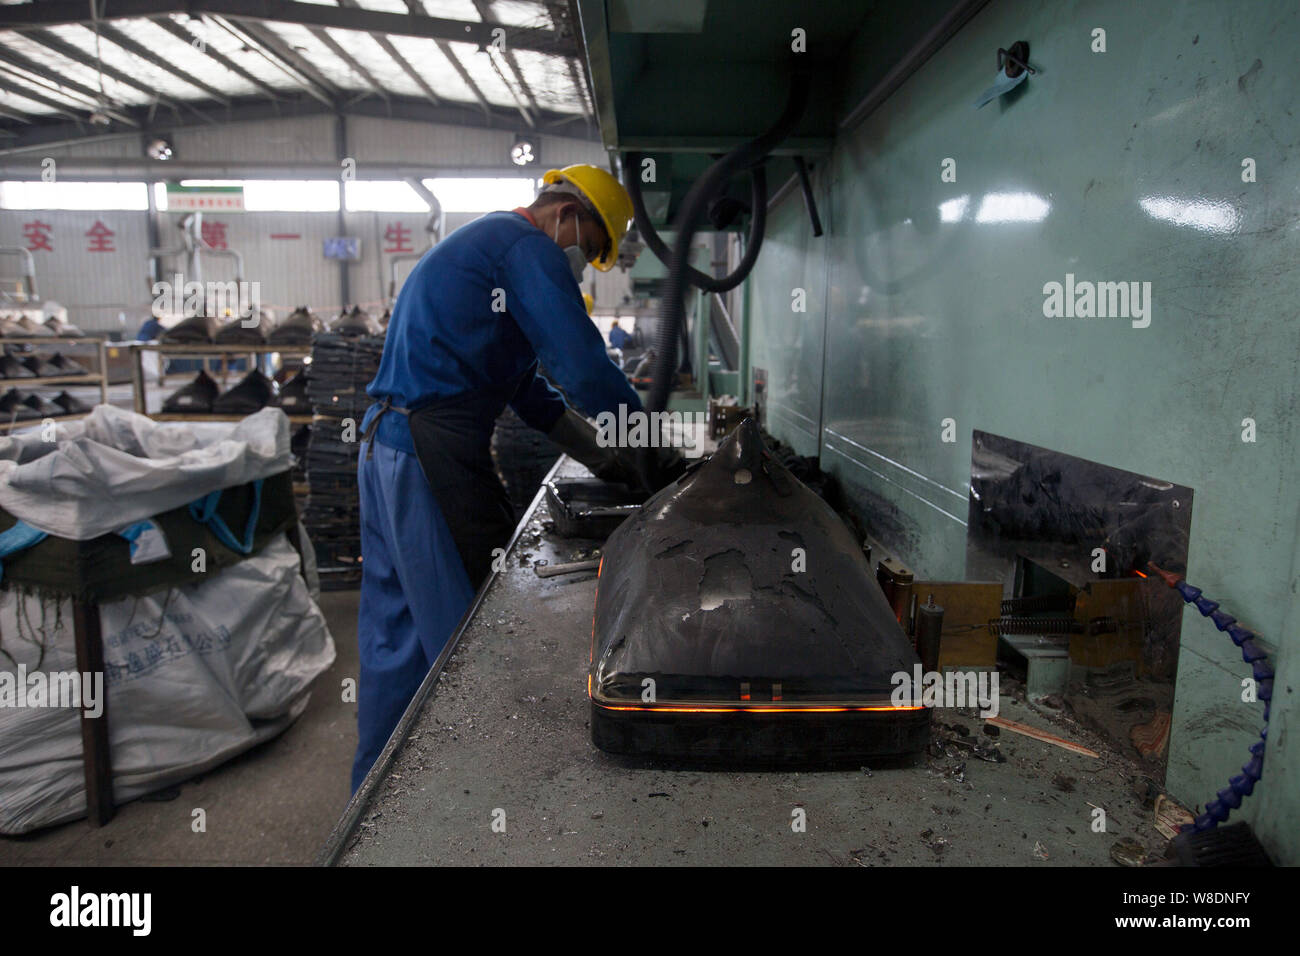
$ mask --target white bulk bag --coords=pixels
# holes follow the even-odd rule
[[[191,502],[211,492],[268,477],[291,467],[289,420],[280,409],[266,408],[237,422],[161,422],[108,405],[98,405],[84,419],[53,425],[55,441],[51,442],[42,425],[18,435],[0,438],[0,507],[39,530],[68,539],[88,540]]]
[[[333,664],[334,642],[300,572],[300,555],[282,534],[259,552],[199,583],[101,605],[107,705],[115,800],[120,803],[187,779],[283,731],[306,707],[311,681]],[[0,833],[16,834],[87,815],[78,708],[0,707]],[[76,671],[70,603],[0,590],[0,650],[0,671],[35,670],[45,643],[41,672]]]

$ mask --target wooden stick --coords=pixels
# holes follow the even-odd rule
[[[1090,757],[1099,758],[1101,754],[1060,737],[1050,734],[1027,725],[999,717],[986,718],[988,723],[1009,731],[1019,734],[1075,752]]]

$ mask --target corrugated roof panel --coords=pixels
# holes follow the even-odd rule
[[[201,41],[200,47],[162,26],[157,18],[114,19],[104,30],[116,30],[199,82],[229,97],[264,96],[266,89],[206,54],[218,53],[271,89],[297,93],[297,84],[278,66],[274,50],[258,51],[259,37],[271,34],[310,64],[331,85],[343,91],[369,92],[372,85],[330,47],[336,44],[386,91],[398,96],[423,97],[422,89],[370,33],[333,28],[322,29],[269,21],[246,25],[253,48],[211,18],[175,13],[171,21]],[[480,93],[492,106],[509,110],[529,103],[515,70],[500,52],[482,49],[473,43],[449,40],[449,45],[418,37],[391,36],[387,39],[440,100],[477,106]],[[66,23],[48,30],[89,57],[101,56],[105,65],[137,80],[146,90],[137,89],[105,76],[102,88],[116,106],[145,106],[157,95],[176,101],[208,100],[209,92],[128,51],[103,35],[97,44],[92,28]],[[542,108],[570,114],[581,112],[581,97],[563,57],[513,49],[510,57],[518,66],[529,92]],[[97,70],[71,60],[14,31],[0,31],[0,43],[67,79],[95,91],[101,85]],[[488,18],[512,28],[554,29],[547,5],[531,0],[485,0]],[[481,22],[474,0],[423,0],[423,10],[431,17]],[[410,12],[404,0],[357,0],[366,9],[406,15]],[[24,98],[23,111],[48,115],[53,109]],[[82,107],[86,94],[67,92],[73,108]],[[324,5],[339,6],[338,0],[310,0]],[[472,78],[468,84],[461,76],[462,70]],[[442,47],[452,50],[453,63]]]
[[[420,38],[389,36],[391,43],[433,90],[440,99],[477,104],[476,97],[443,53],[435,41]],[[452,43],[454,50],[476,49],[473,45]],[[477,74],[466,63],[467,71],[477,80]],[[484,89],[484,95],[492,102],[492,98]],[[424,95],[417,87],[416,95]]]
[[[356,5],[366,9],[394,13],[406,14],[409,12],[407,7],[403,0],[357,0]]]
[[[228,96],[245,96],[259,92],[256,86],[210,57],[190,43],[185,42],[147,19],[124,19],[113,23],[120,32],[168,62],[176,69],[217,90]],[[193,91],[186,95],[195,98],[211,98],[206,91],[186,84],[185,89]]]
[[[417,96],[421,95],[419,88],[380,46],[370,34],[354,31],[329,28],[325,32],[346,51],[387,91]],[[350,66],[346,66],[349,72],[356,73]]]
[[[493,0],[490,7],[490,14],[493,21],[513,26],[533,27],[551,30],[554,29],[554,24],[545,7],[539,3],[520,0]]]
[[[581,93],[574,87],[568,68],[567,60],[562,57],[525,50],[517,50],[513,55],[540,108],[566,113],[582,113]]]
[[[51,81],[41,79],[5,65],[0,67],[0,76],[11,82],[15,89],[31,90],[31,98],[20,93],[11,92],[7,88],[0,86],[0,105],[11,111],[28,112],[38,112],[42,115],[48,115],[56,111],[55,107],[39,103],[34,97],[43,96],[59,104],[61,108],[75,113],[91,109],[84,95],[49,85]],[[28,110],[28,106],[39,107],[39,110]],[[24,100],[22,106],[16,102],[17,98]]]
[[[137,80],[141,84],[156,90],[163,96],[178,99],[190,99],[207,98],[207,94],[181,81],[165,71],[129,53],[106,39],[101,39],[99,46],[102,62]],[[49,28],[51,32],[69,44],[94,57],[96,53],[96,37],[91,29],[77,25],[62,25]]]
[[[95,90],[100,89],[97,71],[67,58],[14,31],[0,31],[0,45],[22,55],[61,76]],[[146,103],[150,99],[141,92],[107,77],[104,84],[105,93],[110,99],[123,104],[133,105]]]
[[[462,62],[485,96],[492,104],[514,109],[518,104],[518,100],[511,90],[517,90],[517,84],[509,67],[499,53],[494,54],[468,43],[453,43],[452,48],[460,55]]]
[[[43,116],[52,115],[56,112],[52,107],[28,99],[18,94],[12,93],[7,90],[0,89],[0,106],[11,111],[34,116]]]
[[[352,90],[370,89],[356,73],[305,27],[295,24],[288,24],[276,22],[262,25],[277,35],[285,44],[291,47],[337,88]]]
[[[423,0],[423,5],[429,16],[433,17],[474,22],[482,22],[482,18],[478,14],[471,0]],[[384,0],[362,0],[361,5],[380,9],[374,5]],[[400,4],[401,12],[405,12],[405,4]]]
[[[171,18],[200,38],[208,48],[223,55],[271,87],[288,91],[296,88],[282,71],[260,54],[245,46],[242,41],[225,29],[206,19],[178,14]]]
[[[417,83],[388,56],[383,54],[384,62],[381,66],[365,62],[367,69],[381,81],[387,92],[394,95],[421,98],[425,95]]]

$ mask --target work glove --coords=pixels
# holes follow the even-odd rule
[[[655,463],[656,467],[656,487],[649,490],[654,491],[675,481],[686,471],[688,463],[679,449],[670,447],[656,449]]]
[[[634,488],[641,486],[634,450],[615,447],[602,447],[597,440],[597,428],[571,408],[567,408],[548,433],[548,437],[567,454],[588,468],[597,478],[609,483],[622,483]]]
[[[677,448],[669,447],[635,449],[631,455],[636,464],[638,477],[638,485],[649,494],[653,494],[680,478],[688,469],[690,463]]]

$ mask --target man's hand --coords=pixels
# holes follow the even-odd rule
[[[605,450],[613,453],[610,460],[596,468],[591,469],[596,477],[608,483],[620,483],[634,489],[641,487],[640,475],[637,469],[634,454],[628,450],[611,448]]]
[[[625,449],[601,446],[597,440],[598,433],[595,427],[572,408],[567,408],[548,433],[548,437],[571,457],[583,464],[598,478],[607,482],[620,482],[635,487],[640,485],[634,454]]]
[[[688,463],[678,448],[658,448],[655,462],[656,468],[655,487],[648,490],[653,492],[677,480],[688,468]]]
[[[597,478],[610,483],[619,483],[652,493],[674,481],[685,471],[688,463],[677,448],[640,449],[602,446],[597,441],[598,432],[595,427],[572,408],[566,408],[565,412],[548,433],[548,437],[572,457],[587,467]],[[651,455],[649,475],[643,477],[641,452]]]

